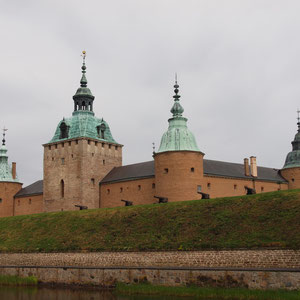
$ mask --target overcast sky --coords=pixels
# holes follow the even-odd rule
[[[61,118],[71,116],[73,109],[72,97],[78,88],[81,75],[81,50],[87,50],[87,73],[88,85],[95,96],[94,109],[97,117],[102,117],[109,123],[114,139],[123,145],[123,164],[152,160],[152,141],[158,148],[162,134],[167,130],[173,98],[174,73],[178,73],[181,101],[189,127],[195,135],[200,150],[206,154],[204,158],[242,163],[244,157],[257,156],[258,165],[279,168],[283,166],[287,154],[291,149],[291,142],[297,130],[297,110],[300,106],[300,1],[277,0],[205,0],[122,0],[98,1],[54,0],[34,1],[0,0],[0,52],[1,56],[0,89],[1,93],[0,126],[8,127],[7,140],[10,161],[16,161],[19,178],[26,185],[42,178],[43,166],[43,145],[51,139]]]

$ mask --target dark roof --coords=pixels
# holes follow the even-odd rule
[[[125,181],[151,177],[155,177],[154,161],[149,161],[141,163],[118,167],[116,167],[109,172],[100,183],[107,183]],[[207,175],[221,177],[227,177],[244,179],[248,179],[253,178],[249,176],[245,176],[244,171],[244,165],[242,164],[227,162],[211,160],[204,159],[203,167],[204,169],[204,174]],[[263,180],[279,182],[286,182],[284,178],[281,177],[277,169],[262,167],[258,167],[258,180]]]
[[[154,168],[154,161],[147,161],[149,162],[145,162],[134,164],[118,167],[113,168],[103,179],[101,183],[115,182],[120,181],[124,181],[138,179],[145,178],[154,177],[155,173]]]
[[[252,178],[248,176],[245,176],[244,171],[244,165],[242,164],[228,162],[209,160],[204,159],[203,166],[205,175],[228,177],[247,179]],[[280,176],[278,169],[257,166],[257,171],[258,174],[257,179],[260,180],[264,180],[280,182],[287,182],[284,178]]]
[[[21,197],[37,195],[43,194],[43,180],[40,180],[26,187],[21,189],[15,196],[16,197]]]

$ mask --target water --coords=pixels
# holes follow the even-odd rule
[[[57,300],[153,300],[173,300],[177,299],[180,300],[189,298],[175,297],[177,298],[172,297],[160,296],[121,296],[115,295],[112,291],[102,290],[80,289],[55,288],[35,287],[0,287],[0,299],[3,300],[52,300],[52,299]]]

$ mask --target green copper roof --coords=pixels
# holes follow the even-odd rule
[[[178,89],[177,79],[174,86],[175,90],[175,95],[173,96],[174,100],[174,104],[171,110],[173,117],[168,120],[169,124],[168,130],[163,134],[160,145],[159,149],[156,153],[171,151],[195,151],[200,152],[193,134],[187,127],[187,118],[181,116],[184,110],[179,101],[180,95],[178,95],[179,90]]]
[[[69,139],[73,139],[83,137],[95,139],[112,143],[117,143],[113,138],[109,127],[107,123],[103,119],[95,118],[93,110],[93,102],[95,97],[92,94],[90,90],[87,86],[86,70],[85,59],[85,51],[83,51],[83,56],[82,75],[80,83],[80,87],[77,89],[76,93],[73,97],[74,103],[74,111],[71,118],[63,118],[63,120],[59,122],[53,138],[51,139],[50,143],[61,141]]]
[[[82,137],[85,137],[99,140],[100,141],[104,141],[112,143],[117,143],[113,138],[109,127],[106,121],[102,119],[96,118],[94,115],[87,111],[78,111],[74,112],[72,118],[63,119],[58,125],[53,138],[51,139],[50,143],[71,139]],[[66,125],[67,136],[62,136],[62,125]]]
[[[0,182],[15,182],[20,183],[16,175],[16,179],[13,179],[12,172],[10,165],[8,163],[7,149],[5,145],[5,134],[3,134],[3,143],[1,147],[0,148]]]
[[[283,169],[291,168],[296,167],[300,167],[300,124],[299,119],[297,124],[298,126],[298,131],[295,136],[294,140],[292,143],[293,150],[290,152],[288,154],[286,158],[285,165],[284,163]]]

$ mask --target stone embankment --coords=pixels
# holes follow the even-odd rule
[[[0,254],[0,274],[7,274],[23,276],[33,275],[37,277],[40,282],[47,283],[74,284],[91,284],[101,286],[112,286],[118,281],[129,283],[146,281],[156,284],[170,285],[195,284],[201,286],[245,287],[262,289],[269,288],[300,289],[300,250],[234,250],[230,251],[195,251],[185,252],[181,251],[169,252],[106,252],[84,253],[26,253]]]

